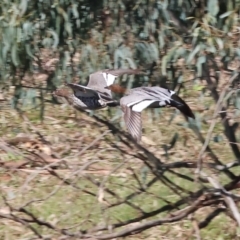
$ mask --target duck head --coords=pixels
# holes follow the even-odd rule
[[[117,84],[113,84],[104,88],[109,89],[113,92],[116,93],[123,94],[127,92],[127,89]]]
[[[69,92],[68,89],[66,89],[62,88],[64,89],[59,89],[55,90],[52,94],[55,96],[63,97],[67,98],[69,96]]]

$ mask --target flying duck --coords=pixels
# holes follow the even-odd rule
[[[111,90],[107,88],[109,86],[113,84],[116,78],[124,74],[146,74],[141,71],[137,69],[115,69],[113,70],[103,70],[92,73],[89,77],[89,81],[87,86],[71,83],[66,83],[65,85],[72,89],[74,93],[69,93],[68,89],[58,89],[52,93],[53,95],[63,97],[67,100],[69,104],[78,109],[87,109],[94,110],[103,108],[107,106],[113,107],[119,105],[119,102],[112,98]]]
[[[124,120],[127,128],[132,137],[138,142],[140,142],[142,134],[142,127],[141,112],[146,108],[158,108],[167,106],[171,106],[176,108],[182,112],[186,116],[195,119],[195,117],[192,111],[185,101],[178,96],[177,96],[175,92],[171,90],[156,86],[150,87],[141,87],[135,88],[128,90],[124,88],[117,84],[113,84],[108,87],[112,92],[126,94],[125,96],[120,99],[120,105],[122,110],[124,114]]]

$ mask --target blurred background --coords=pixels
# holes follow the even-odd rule
[[[240,137],[239,123],[240,111],[239,72],[240,46],[240,1],[236,0],[177,0],[81,0],[77,1],[63,0],[18,0],[3,0],[0,4],[0,134],[0,239],[187,239],[240,239],[239,189]],[[143,137],[140,145],[133,142],[126,131],[120,107],[87,112],[75,110],[60,98],[53,97],[52,92],[70,82],[87,85],[89,74],[106,68],[110,69],[127,68],[139,68],[147,73],[143,76],[121,76],[116,82],[127,88],[142,86],[155,86],[168,87],[176,92],[189,104],[197,119],[187,121],[177,110],[170,108],[145,110],[142,114],[143,122]]]

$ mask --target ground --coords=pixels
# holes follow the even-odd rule
[[[113,224],[122,224],[121,230],[132,219],[141,218],[144,214],[158,210],[167,205],[173,204],[188,194],[201,188],[201,184],[195,181],[195,168],[176,168],[163,174],[170,182],[165,179],[157,181],[142,159],[146,156],[144,150],[138,149],[131,143],[124,144],[123,140],[129,141],[120,135],[113,133],[105,124],[98,121],[92,117],[92,113],[85,113],[77,112],[67,105],[56,105],[46,104],[43,122],[39,117],[39,110],[27,109],[23,115],[10,108],[3,108],[1,113],[0,124],[2,135],[0,142],[1,156],[1,162],[0,177],[1,181],[0,220],[0,235],[2,239],[32,239],[34,233],[28,226],[27,222],[21,222],[4,217],[13,215],[22,218],[30,219],[30,215],[26,214],[23,209],[27,210],[43,222],[52,224],[53,228],[36,223],[30,223],[39,235],[53,239],[58,239],[62,234],[60,230],[64,229],[70,233],[89,231],[89,235],[97,228],[101,234],[106,227],[110,230]],[[179,114],[169,123],[176,110],[170,108],[157,111],[144,111],[143,116],[143,124],[144,128],[142,146],[150,152],[164,164],[175,162],[190,162],[195,163],[202,146],[196,134],[186,124],[184,117]],[[204,220],[217,206],[207,206],[202,208],[180,221],[163,224],[125,238],[130,239],[194,239],[199,236],[203,239],[239,239],[238,231],[233,220],[223,212],[218,215],[208,226],[199,232],[197,224]],[[235,160],[222,132],[222,126],[219,121],[214,129],[213,136],[221,136],[221,141],[210,141],[210,146],[225,164]],[[192,85],[191,94],[187,101],[194,110],[198,118],[212,115],[214,107],[200,111],[197,97],[200,93]],[[122,125],[124,129],[120,108],[117,112],[119,118],[114,120],[115,112],[110,112],[106,109],[93,113],[104,119],[113,119],[112,124],[118,127]],[[214,171],[204,165],[205,171],[217,176],[222,185],[230,182],[225,174]],[[167,218],[172,211],[161,211],[151,217],[146,218],[141,222],[162,218]],[[211,120],[202,123],[200,131],[204,137],[207,132]],[[212,162],[210,155],[206,153],[204,157],[204,163]],[[172,148],[166,151],[174,137],[177,141]],[[126,227],[133,226],[139,222],[135,220]],[[185,209],[188,204],[183,204],[177,210]],[[207,95],[205,102],[212,99]],[[189,92],[185,92],[185,97],[189,96]],[[232,170],[237,173],[239,168]],[[190,178],[183,179],[183,175]],[[150,118],[149,114],[155,116]]]

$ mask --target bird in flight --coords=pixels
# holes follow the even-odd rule
[[[135,88],[128,90],[124,88],[117,84],[113,84],[107,87],[105,87],[112,91],[112,92],[126,94],[120,100],[120,105],[122,110],[124,114],[124,120],[127,128],[131,136],[138,142],[140,142],[142,134],[142,127],[141,112],[146,108],[158,108],[167,106],[171,106],[176,108],[182,112],[186,116],[195,119],[195,117],[192,111],[185,101],[178,96],[174,91],[156,86],[150,87],[141,87]]]
[[[118,106],[120,103],[112,98],[111,90],[106,88],[113,84],[116,78],[124,74],[146,74],[138,69],[115,69],[113,70],[103,70],[92,73],[89,77],[89,81],[87,86],[71,83],[64,84],[69,87],[73,90],[73,93],[69,93],[68,89],[58,89],[52,93],[53,95],[63,97],[68,101],[68,103],[77,109],[87,109],[94,110],[103,108],[108,106],[113,107]]]

